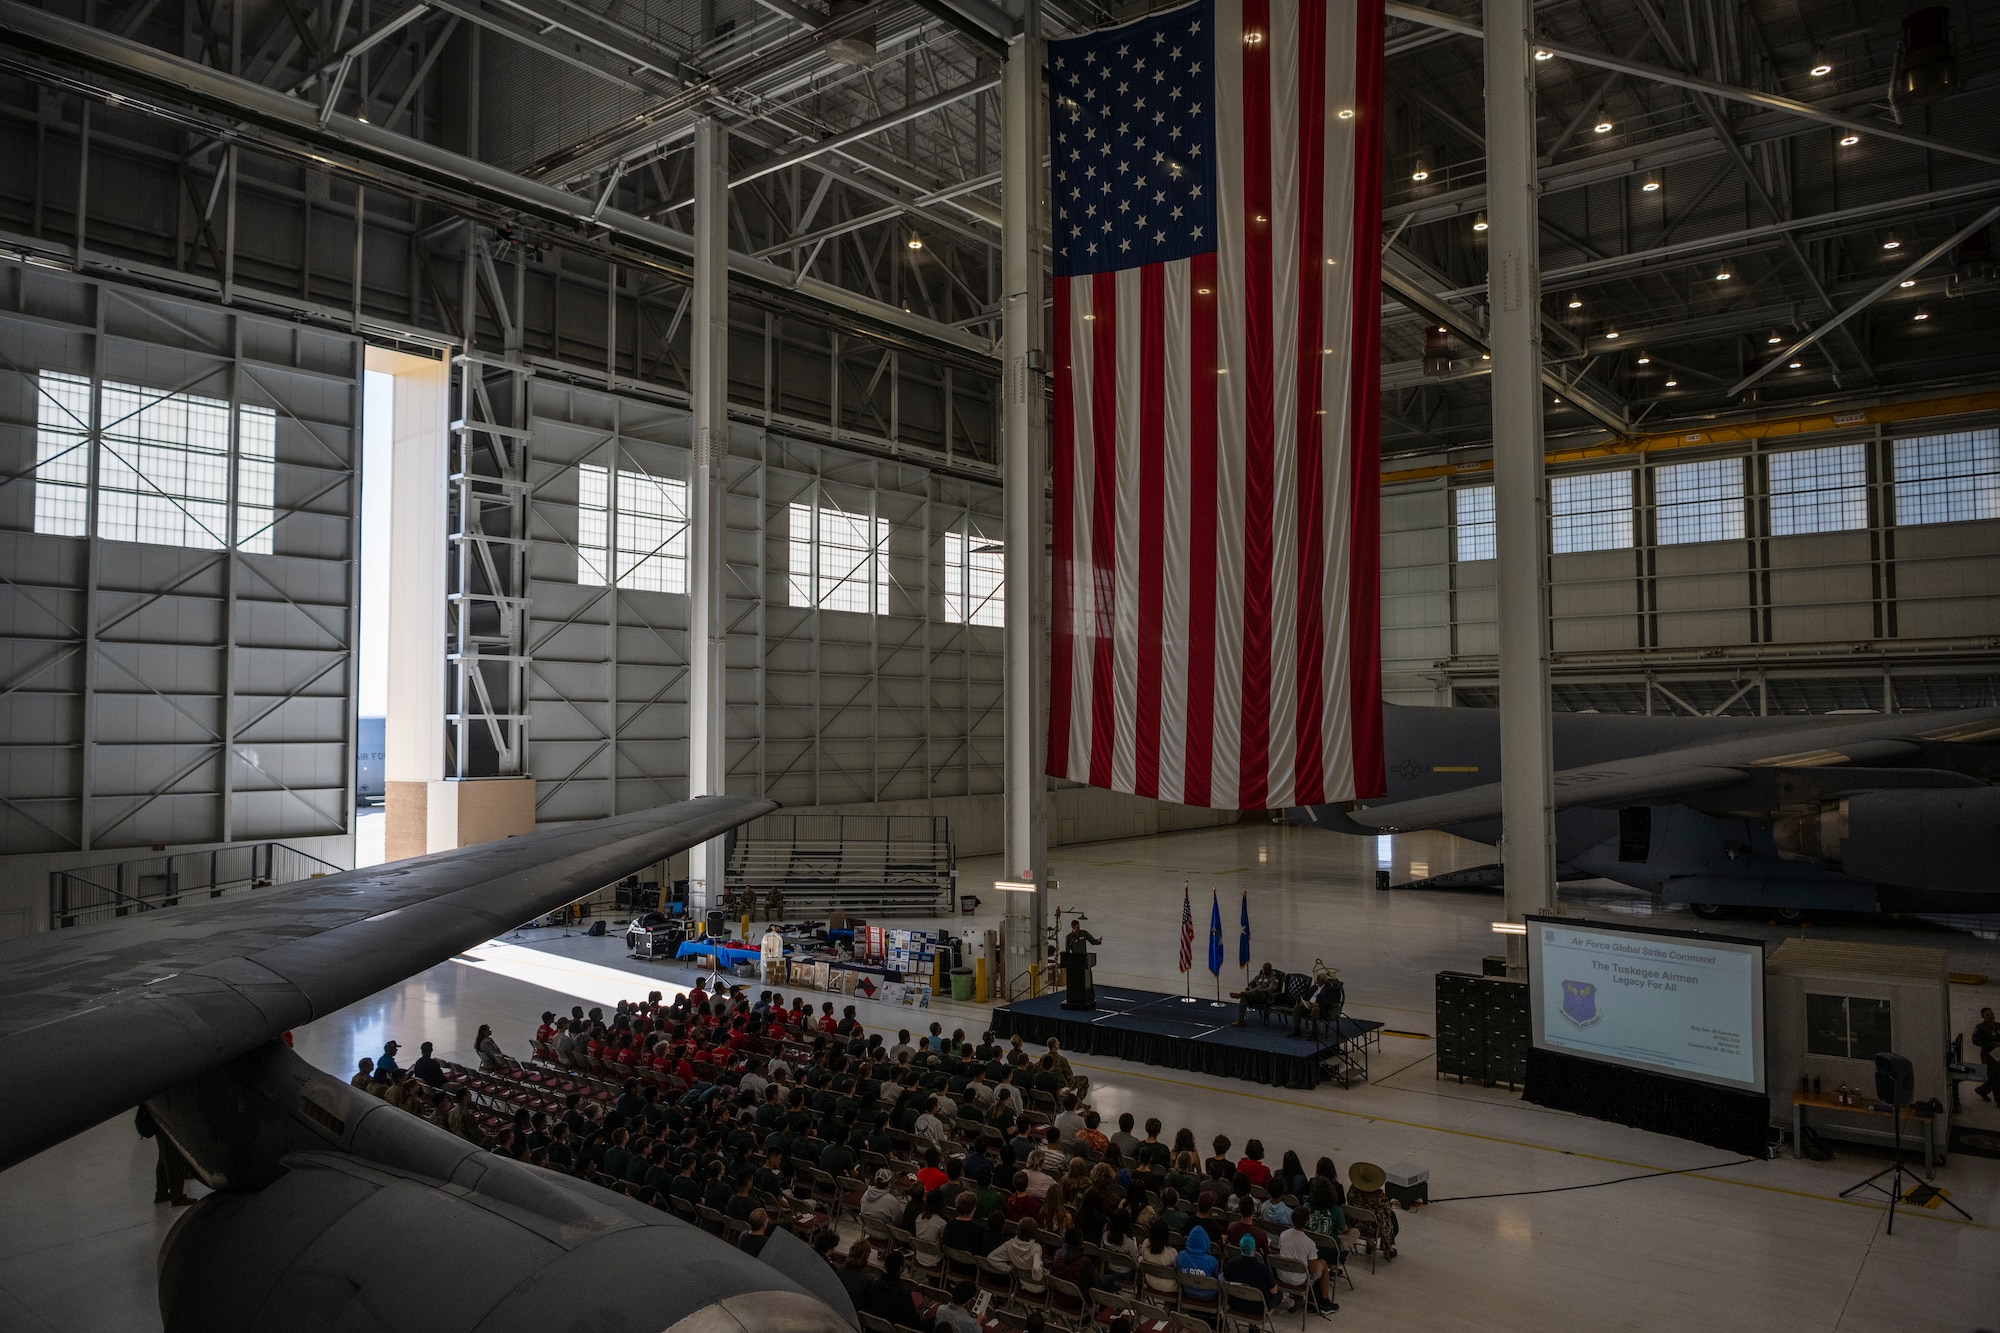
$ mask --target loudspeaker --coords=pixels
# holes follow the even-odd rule
[[[600,918],[592,922],[587,934],[592,937],[602,937],[607,933],[605,920]]]
[[[1875,1076],[1876,1096],[1879,1102],[1894,1107],[1909,1107],[1914,1099],[1914,1071],[1911,1059],[1885,1052],[1875,1055]]]

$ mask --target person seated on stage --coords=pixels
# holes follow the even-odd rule
[[[1268,1013],[1269,1008],[1283,998],[1285,982],[1283,974],[1277,971],[1273,964],[1267,961],[1239,995],[1238,1015],[1234,1026],[1246,1026],[1247,1008],[1255,1006]]]
[[[1311,986],[1294,1004],[1291,1036],[1300,1036],[1302,1023],[1311,1022],[1313,1039],[1319,1039],[1325,1026],[1331,1025],[1337,1037],[1340,1014],[1344,1001],[1344,986],[1337,978],[1337,969],[1316,969]]]

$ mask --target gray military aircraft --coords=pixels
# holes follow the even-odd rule
[[[1807,909],[1952,913],[2000,911],[2000,707],[1940,713],[1802,718],[1676,718],[1557,713],[1553,720],[1557,849],[1562,878],[1608,878],[1713,916],[1732,906],[1773,910],[1788,919]],[[1291,822],[1353,834],[1439,829],[1492,845],[1501,837],[1498,712],[1494,709],[1386,706],[1387,794],[1357,806],[1298,806],[1286,814]],[[1424,881],[1442,887],[1499,884],[1497,865]]]
[[[0,948],[0,1169],[141,1103],[213,1192],[177,1221],[158,1264],[161,1310],[168,1333],[283,1333],[319,1329],[374,1333],[528,1333],[547,1329],[625,1333],[852,1333],[859,1320],[834,1274],[803,1242],[776,1230],[757,1259],[668,1214],[597,1186],[489,1153],[306,1064],[280,1035],[776,807],[763,799],[710,797],[260,891],[253,896],[28,937]]]

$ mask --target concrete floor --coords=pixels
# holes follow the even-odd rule
[[[1254,958],[1301,970],[1320,957],[1341,969],[1352,1011],[1389,1027],[1365,1087],[1286,1091],[1091,1058],[1075,1061],[1094,1078],[1094,1104],[1111,1116],[1124,1109],[1209,1135],[1260,1136],[1271,1152],[1426,1166],[1436,1204],[1404,1219],[1400,1259],[1372,1274],[1362,1260],[1337,1322],[1354,1328],[1967,1330],[2000,1318],[2000,1161],[1955,1155],[1937,1180],[1976,1220],[1904,1208],[1894,1236],[1884,1234],[1882,1208],[1836,1196],[1887,1158],[1858,1146],[1823,1164],[1783,1158],[1736,1165],[1715,1149],[1525,1105],[1512,1093],[1433,1077],[1433,973],[1476,966],[1496,945],[1497,894],[1375,892],[1372,873],[1381,863],[1402,879],[1490,861],[1491,850],[1435,834],[1370,841],[1281,826],[1243,825],[1063,850],[1053,858],[1060,905],[1082,908],[1102,936],[1103,981],[1176,991],[1180,886],[1192,884],[1202,948],[1209,890],[1221,892],[1228,956],[1234,960],[1238,892],[1249,891]],[[150,1204],[152,1153],[121,1118],[0,1176],[0,1329],[149,1330],[159,1327],[151,1291],[153,1256],[173,1217]],[[432,969],[296,1033],[300,1054],[339,1073],[392,1036],[410,1047],[428,1038],[449,1058],[466,1059],[478,1023],[493,1022],[505,1047],[518,1053],[542,1009],[615,999],[692,978],[680,967],[632,963],[618,941],[532,930]],[[1946,946],[1954,970],[2000,977],[2000,943],[1922,925],[1841,918],[1805,927],[1817,935]],[[860,1001],[863,1021],[888,1032],[937,1020],[978,1035],[989,1009],[941,1000],[928,1012]],[[1672,927],[1696,923],[1616,891],[1583,891],[1570,905],[1590,916],[1653,915]],[[1953,1031],[1969,1030],[1980,1004],[2000,1004],[2000,986],[1953,987]],[[1725,929],[1775,940],[1797,930],[1740,918]],[[1969,1097],[1964,1123],[2000,1130],[2000,1113]],[[975,860],[962,865],[962,883],[975,892],[998,868]],[[949,921],[952,930],[993,925],[992,913]]]

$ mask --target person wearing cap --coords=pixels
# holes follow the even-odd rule
[[[1346,1200],[1346,1211],[1351,1219],[1357,1212],[1369,1216],[1375,1222],[1376,1236],[1365,1241],[1366,1252],[1374,1253],[1379,1242],[1384,1259],[1393,1260],[1396,1256],[1395,1240],[1399,1226],[1395,1208],[1385,1193],[1386,1174],[1381,1167],[1369,1162],[1354,1162],[1349,1167],[1349,1187]]]
[[[385,1043],[382,1054],[375,1062],[376,1079],[380,1082],[389,1082],[400,1077],[404,1072],[396,1060],[396,1054],[399,1049],[399,1043],[391,1039]]]
[[[887,1226],[900,1227],[905,1209],[905,1202],[896,1190],[894,1173],[887,1167],[877,1169],[870,1184],[864,1191],[859,1210],[861,1217],[873,1217]]]
[[[1263,1306],[1268,1307],[1276,1301],[1278,1284],[1275,1274],[1260,1256],[1258,1243],[1251,1235],[1244,1235],[1238,1243],[1236,1251],[1221,1274],[1226,1282],[1252,1288],[1263,1294]],[[1228,1299],[1229,1308],[1233,1314],[1256,1315],[1264,1313],[1257,1303],[1232,1294]],[[1289,1311],[1293,1305],[1293,1299],[1287,1295],[1282,1307]]]

